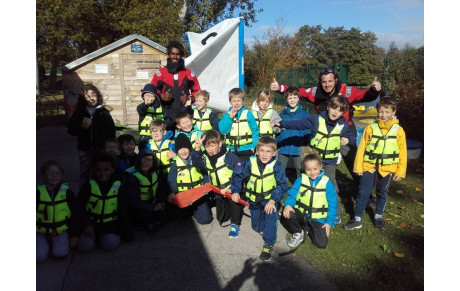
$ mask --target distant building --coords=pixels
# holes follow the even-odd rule
[[[141,89],[152,80],[153,75],[162,63],[166,63],[167,56],[166,48],[140,35],[134,34],[128,36],[61,67],[64,95],[66,107],[66,113],[69,117],[75,110],[79,90],[84,83],[92,83],[99,89],[104,97],[105,104],[111,107],[111,114],[115,123],[121,124],[132,127],[137,127],[138,119],[136,108],[142,101],[140,94]]]

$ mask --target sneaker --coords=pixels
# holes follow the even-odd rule
[[[385,230],[385,221],[381,218],[377,218],[379,219],[375,219],[374,224],[375,228],[379,229],[380,230]]]
[[[239,227],[235,224],[231,224],[230,229],[230,231],[228,237],[231,238],[238,238],[239,234]]]
[[[349,230],[358,229],[362,227],[362,220],[360,221],[356,221],[355,219],[351,219],[344,225],[344,229]]]
[[[334,224],[336,224],[336,225],[341,223],[341,218],[340,217],[336,217],[336,221],[335,219]]]
[[[264,244],[262,251],[259,257],[262,261],[269,261],[271,257],[271,253],[273,248],[273,246],[271,246]]]
[[[298,233],[294,233],[288,243],[288,246],[292,248],[295,248],[301,244],[304,238],[304,232],[302,229],[302,231]]]

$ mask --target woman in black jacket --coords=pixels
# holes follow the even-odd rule
[[[91,173],[90,167],[92,154],[103,149],[105,140],[109,138],[115,138],[116,131],[114,123],[109,111],[104,107],[102,94],[93,84],[85,84],[81,90],[78,101],[78,108],[72,115],[68,124],[68,134],[78,137],[77,147],[79,150],[80,174],[80,186],[89,181]]]

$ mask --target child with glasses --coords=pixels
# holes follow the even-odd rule
[[[170,167],[173,161],[173,159],[176,155],[173,151],[174,148],[171,142],[171,139],[167,137],[166,125],[163,120],[155,119],[150,124],[150,128],[151,138],[148,143],[146,148],[151,150],[155,154],[157,161],[159,174],[164,176],[168,175]]]
[[[69,252],[69,246],[76,247],[76,238],[77,234],[73,224],[76,205],[76,199],[74,194],[69,188],[69,184],[63,181],[63,175],[64,171],[56,161],[51,160],[44,163],[40,169],[44,183],[37,185],[36,200],[36,259],[38,263],[44,261],[48,258],[49,252],[53,257],[60,258],[65,257]],[[69,243],[69,236],[75,238],[71,240],[72,244]]]

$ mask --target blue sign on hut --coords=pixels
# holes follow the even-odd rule
[[[67,115],[70,116],[75,110],[79,90],[84,83],[92,83],[99,89],[104,97],[105,104],[108,105],[115,123],[137,128],[138,116],[136,109],[137,105],[142,102],[140,92],[144,85],[151,82],[154,73],[160,68],[160,64],[166,64],[167,55],[166,48],[140,35],[132,34],[76,60],[60,68],[62,72],[64,95]]]

